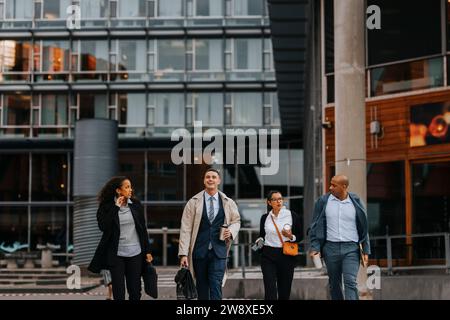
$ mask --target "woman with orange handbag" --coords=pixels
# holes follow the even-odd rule
[[[260,226],[260,237],[264,242],[264,246],[262,247],[261,268],[262,269],[266,300],[289,300],[290,296],[293,277],[298,247],[297,242],[300,241],[301,234],[300,219],[296,213],[289,210],[283,205],[283,199],[282,194],[278,191],[270,191],[267,197],[267,213],[261,217]]]

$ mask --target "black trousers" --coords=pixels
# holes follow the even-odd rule
[[[290,296],[295,264],[295,257],[284,255],[281,248],[277,248],[266,246],[264,246],[262,250],[261,266],[263,277],[265,292],[265,300],[289,300]]]
[[[117,257],[116,262],[110,269],[112,281],[112,285],[113,295],[114,300],[125,300],[125,279],[126,281],[126,286],[129,296],[129,300],[140,300],[141,296],[141,279],[143,263],[143,258],[144,260],[142,253],[132,257]]]

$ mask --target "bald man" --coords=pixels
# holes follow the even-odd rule
[[[324,258],[328,273],[331,298],[335,300],[344,300],[342,289],[342,276],[344,280],[345,300],[358,300],[357,278],[360,262],[360,244],[364,254],[364,264],[367,265],[370,248],[366,210],[358,196],[348,191],[349,179],[343,175],[336,175],[331,180],[329,192],[318,199],[315,204],[313,217],[309,232],[311,258],[318,254]]]

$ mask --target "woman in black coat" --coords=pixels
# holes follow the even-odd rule
[[[120,176],[111,178],[98,194],[99,206],[97,213],[97,219],[99,228],[103,233],[93,258],[88,268],[91,272],[98,273],[103,269],[108,269],[111,273],[114,300],[125,300],[125,281],[130,300],[139,300],[141,296],[141,277],[146,261],[151,262],[150,247],[142,205],[132,194],[131,182],[128,178]]]
[[[295,265],[296,257],[283,254],[282,243],[274,225],[275,222],[284,242],[288,241],[293,242],[300,242],[301,232],[300,220],[297,214],[287,209],[283,205],[283,199],[280,191],[270,191],[267,197],[267,213],[261,217],[260,226],[260,238],[264,239],[264,246],[262,247],[261,268],[262,269],[266,300],[288,300],[290,296]]]

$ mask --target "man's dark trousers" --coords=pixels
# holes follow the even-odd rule
[[[332,300],[343,300],[344,298],[342,291],[342,275],[344,280],[345,296],[345,300],[358,300],[357,277],[359,269],[359,247],[357,243],[353,242],[333,242],[327,241],[323,248],[323,256],[327,269],[329,280],[330,291]]]
[[[209,250],[208,254],[205,258],[201,259],[194,259],[193,262],[194,270],[196,277],[196,281],[198,296],[199,300],[222,300],[222,280],[224,276],[226,264],[226,258],[218,258],[213,250]]]

